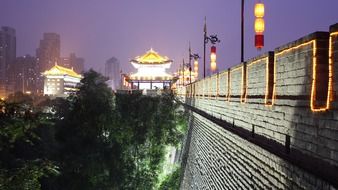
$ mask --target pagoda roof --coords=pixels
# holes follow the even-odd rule
[[[162,56],[151,48],[151,49],[144,54],[145,55],[139,56],[130,61],[133,63],[140,64],[165,64],[173,62],[166,56]]]
[[[81,75],[76,73],[74,70],[64,67],[57,65],[56,65],[51,68],[51,69],[44,72],[43,71],[43,75],[47,76],[48,75],[67,75],[77,78],[82,78],[82,76]]]

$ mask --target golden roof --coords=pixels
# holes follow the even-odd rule
[[[155,51],[151,48],[150,50],[146,52],[147,53],[141,56],[138,56],[134,59],[131,61],[133,62],[141,64],[163,64],[168,63],[173,61],[171,60],[169,60],[169,58],[165,56],[162,56]]]
[[[66,68],[58,65],[56,65],[51,68],[51,69],[44,72],[43,71],[43,75],[67,75],[77,78],[82,78],[82,76],[71,69]]]

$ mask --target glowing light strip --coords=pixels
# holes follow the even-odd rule
[[[243,81],[243,66],[239,67],[238,67],[234,69],[229,71],[229,76],[230,74],[229,81],[229,90],[228,101],[230,101],[231,95],[231,77],[232,79],[231,74],[231,73],[237,70],[242,69],[242,74],[241,89],[241,96],[240,101],[242,101],[242,97],[243,85],[242,87]]]
[[[330,102],[333,101],[333,66],[334,62],[333,53],[332,40],[333,36],[337,36],[338,34],[338,32],[333,32],[335,33],[331,33],[329,39],[329,72],[328,89],[328,95],[326,105],[327,109],[330,109]]]
[[[265,99],[265,106],[270,107],[274,104],[272,102],[270,103],[268,102],[269,88],[270,85],[269,80],[270,76],[268,75],[270,75],[269,68],[269,57],[267,57],[266,64],[266,84]],[[274,85],[273,88],[273,92],[271,93],[274,93]],[[274,63],[275,65],[275,61],[274,59]],[[273,100],[273,96],[272,94],[272,98]]]
[[[249,67],[265,59],[266,59],[266,70],[268,70],[268,61],[269,57],[264,57],[266,58],[262,58],[254,61],[248,64],[247,63],[246,78],[246,93],[244,98],[244,102],[248,101],[247,100],[249,81],[248,79],[249,73],[248,75],[249,71]],[[268,77],[270,76],[266,75],[267,81],[266,85],[265,98],[265,104],[267,103],[268,91]],[[268,71],[267,72],[268,74]]]
[[[195,85],[195,99],[197,97],[197,93],[199,96],[199,84],[198,86],[199,82],[196,82]]]
[[[218,99],[219,95],[219,91],[220,85],[219,83],[220,83],[219,79],[220,81],[219,73],[217,73],[216,80],[216,98],[214,99]]]
[[[219,92],[218,97],[221,93],[221,88],[222,90],[221,85],[221,79],[225,78],[224,79],[224,83],[226,82],[227,82],[227,75],[226,74],[228,73],[226,72],[222,72],[221,74],[220,72],[219,81]],[[224,92],[224,96],[226,99],[227,95],[227,92]],[[225,90],[227,86],[224,84],[224,89]],[[225,76],[226,75],[226,78]]]
[[[228,85],[227,100],[229,102],[230,101],[231,91],[231,70],[228,70],[228,77],[227,75],[228,79],[227,77]]]
[[[207,91],[208,99],[212,98],[211,97],[210,95],[212,91],[212,88],[211,77],[210,77],[206,79],[207,81]]]
[[[334,33],[330,33],[329,43],[329,59],[328,88],[326,104],[324,107],[315,107],[315,102],[316,90],[317,74],[316,69],[317,71],[317,57],[316,59],[317,53],[317,44],[316,40],[312,40],[308,42],[299,45],[288,49],[283,51],[276,54],[275,55],[275,62],[276,60],[276,56],[280,55],[286,52],[308,45],[312,43],[313,48],[313,52],[312,77],[312,82],[311,93],[310,106],[312,111],[315,112],[320,112],[328,110],[330,107],[330,102],[332,99],[332,81],[333,73],[332,69],[333,65],[332,56],[332,36],[337,35],[338,35],[338,32]],[[275,87],[276,83],[276,63],[275,66],[273,95],[272,104],[274,104],[276,95]]]
[[[277,73],[276,75],[277,69],[276,70],[277,64],[276,65],[277,60],[277,56],[284,54],[296,49],[300,48],[304,46],[306,46],[314,42],[314,40],[311,40],[311,41],[301,44],[300,45],[289,48],[277,53],[275,53],[274,58],[274,63],[275,61],[274,68],[274,78],[273,93],[271,106],[274,105],[276,98],[276,77]]]
[[[205,98],[205,80],[203,80],[202,83],[202,96],[204,100]]]
[[[241,85],[241,95],[240,100],[241,104],[244,104],[246,100],[246,97],[243,96],[245,86],[244,88],[244,79],[245,81],[244,76],[244,65],[245,67],[244,63],[242,66],[242,70]]]

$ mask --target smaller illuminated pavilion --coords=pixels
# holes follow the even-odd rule
[[[66,97],[70,94],[75,92],[78,91],[77,85],[79,84],[82,77],[81,75],[76,73],[73,69],[69,69],[55,64],[51,69],[44,72],[42,74],[44,77],[44,95],[46,95],[58,97]]]
[[[166,73],[166,69],[169,69],[173,61],[166,56],[162,56],[155,51],[151,47],[151,49],[141,56],[135,58],[130,61],[133,66],[138,70],[136,73],[129,75],[127,80],[131,85],[132,87],[136,86],[138,90],[139,89],[162,89],[166,87],[170,88],[173,78],[171,74]]]

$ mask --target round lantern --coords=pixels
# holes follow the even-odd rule
[[[255,6],[254,12],[256,17],[259,18],[263,18],[264,16],[264,4],[262,3],[257,3]]]
[[[265,29],[265,23],[263,18],[256,18],[254,28],[255,26],[255,32],[258,33],[263,33]]]
[[[216,60],[216,48],[217,47],[213,46],[211,48],[210,61],[211,59],[211,71],[215,71],[217,69]]]
[[[198,74],[198,60],[196,59],[194,59],[194,69],[195,77],[197,80]]]

